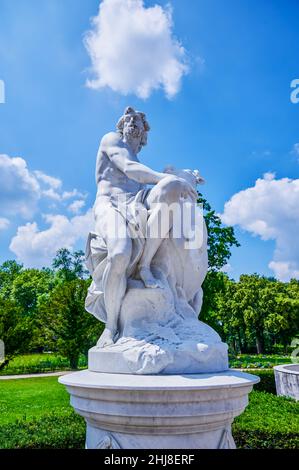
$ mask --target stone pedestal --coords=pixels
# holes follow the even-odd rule
[[[248,395],[254,384],[260,381],[258,377],[238,371],[230,370],[221,373],[173,375],[134,375],[101,373],[85,370],[60,377],[59,382],[65,385],[71,396],[71,403],[77,413],[84,417],[87,425],[86,448],[91,449],[196,449],[236,448],[231,432],[231,425],[234,418],[243,412],[248,402]]]

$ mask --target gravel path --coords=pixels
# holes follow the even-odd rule
[[[31,378],[42,377],[61,376],[62,376],[70,373],[74,371],[56,371],[58,372],[40,373],[31,374],[15,375],[10,375],[0,376],[0,380],[22,379]]]

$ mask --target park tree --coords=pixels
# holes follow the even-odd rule
[[[85,299],[90,281],[78,278],[65,280],[58,284],[51,293],[48,299],[39,305],[41,316],[40,320],[45,334],[45,341],[49,348],[57,351],[68,358],[72,369],[77,369],[79,358],[81,353],[86,355],[89,348],[95,344],[103,329],[103,325],[85,310]]]
[[[8,260],[0,265],[0,297],[7,298],[10,296],[11,291],[14,280],[19,276],[23,269],[23,265],[18,263],[14,260]]]
[[[214,319],[213,327],[218,331],[224,341],[229,345],[230,349],[237,353],[240,353],[247,349],[246,326],[244,319],[243,311],[236,299],[238,295],[238,283],[228,278],[228,276],[222,273],[218,273],[218,277],[222,279],[221,288],[213,291],[213,306],[212,315]]]
[[[66,248],[60,248],[57,252],[52,264],[53,269],[55,270],[57,279],[63,282],[66,281],[73,280],[77,278],[83,279],[88,273],[84,265],[84,252],[81,250],[72,252]]]
[[[0,296],[0,339],[4,342],[5,350],[5,360],[0,365],[0,371],[15,355],[23,353],[28,351],[29,346],[32,336],[32,323],[30,319],[25,317],[17,304],[9,299]]]
[[[231,281],[228,283],[224,293],[218,295],[217,300],[219,311],[219,315],[223,320],[226,333],[238,340],[240,352],[243,346],[246,348],[248,344],[255,342],[257,353],[260,354],[264,352],[266,327],[266,320],[271,310],[271,303],[275,301],[270,295],[270,289],[266,290],[268,280],[255,274],[253,275],[241,275],[239,282]]]
[[[271,283],[272,290],[271,295],[272,299],[271,310],[266,320],[265,324],[273,339],[273,343],[283,345],[285,349],[291,342],[294,337],[298,334],[299,328],[299,281],[293,278],[289,283],[285,283],[277,281]]]
[[[241,275],[239,282],[226,279],[223,289],[219,290],[215,297],[213,315],[221,324],[224,339],[228,342],[233,350],[237,352],[248,351],[254,343],[257,353],[260,354],[273,349],[274,344],[289,345],[292,339],[298,332],[299,318],[299,310],[298,281],[292,280],[289,284],[255,274],[253,275]]]
[[[220,218],[211,207],[209,203],[203,198],[202,194],[198,193],[199,198],[197,202],[202,205],[204,218],[206,223],[208,235],[208,251],[209,269],[203,285],[204,296],[203,297],[203,303],[200,315],[202,321],[206,321],[221,334],[222,330],[222,324],[218,314],[218,310],[216,306],[216,297],[219,292],[223,292],[228,278],[221,270],[227,263],[231,255],[231,248],[240,246],[235,236],[233,227],[227,227],[223,225]]]
[[[43,270],[33,269],[25,269],[16,276],[12,284],[10,297],[22,310],[24,314],[32,315],[36,312],[38,303],[39,297],[50,292],[53,288],[55,284],[54,274],[51,270],[41,269]]]
[[[199,192],[198,195],[199,197],[197,202],[202,205],[204,218],[206,223],[208,234],[208,248],[209,270],[212,271],[218,271],[226,265],[231,255],[231,248],[234,246],[239,248],[240,245],[235,236],[233,227],[223,225],[220,217],[215,212],[207,201],[203,197]]]
[[[39,315],[38,306],[42,298],[47,298],[54,287],[55,283],[55,279],[53,271],[46,269],[23,269],[14,279],[11,286],[10,299],[17,305],[21,312],[23,317],[28,317],[31,327],[31,340],[29,346],[29,351],[42,351],[44,347],[43,337],[39,322]]]

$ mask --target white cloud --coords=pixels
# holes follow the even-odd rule
[[[48,188],[50,189],[45,189],[42,191],[42,195],[43,197],[51,199],[55,201],[60,202],[62,198],[61,194],[54,189],[52,188]]]
[[[76,214],[78,214],[80,211],[85,205],[85,201],[83,200],[76,200],[71,204],[69,205],[68,210],[73,213]]]
[[[292,152],[294,154],[298,157],[298,163],[299,161],[299,143],[295,143],[293,147]]]
[[[81,240],[86,240],[88,232],[93,229],[94,222],[92,209],[90,209],[83,215],[76,216],[70,219],[63,215],[45,215],[44,218],[49,227],[44,230],[40,230],[36,222],[30,223],[19,227],[17,233],[11,241],[10,249],[16,256],[18,260],[26,265],[24,266],[41,268],[50,264],[58,249],[64,247],[69,249],[73,249],[76,243]]]
[[[135,94],[139,97],[148,98],[153,90],[163,87],[168,98],[172,97],[179,91],[182,77],[188,70],[186,63],[186,52],[179,42],[173,36],[172,31],[173,25],[170,7],[164,8],[157,5],[148,8],[144,7],[144,0],[103,0],[100,5],[98,15],[91,20],[93,28],[85,35],[85,45],[90,56],[92,64],[92,72],[95,78],[87,82],[88,86],[95,89],[107,87],[124,95]]]
[[[6,216],[14,215],[18,214],[25,218],[30,218],[36,210],[38,200],[40,196],[40,186],[37,180],[32,173],[28,170],[26,162],[24,159],[18,157],[14,158],[1,154],[0,157],[0,179],[1,183],[0,188],[0,214]]]
[[[274,173],[266,173],[264,177],[257,180],[254,186],[246,189],[235,194],[225,205],[222,217],[223,222],[229,225],[238,225],[245,230],[255,235],[259,236],[264,240],[275,240],[275,249],[272,261],[268,264],[278,279],[286,281],[292,277],[299,278],[299,245],[298,241],[299,225],[299,179],[292,179],[288,178],[276,179]]]
[[[43,209],[49,210],[49,198],[56,209],[58,207],[60,212],[68,207],[76,215],[84,205],[87,196],[76,189],[65,191],[61,180],[55,177],[46,174],[39,170],[34,171],[29,169],[25,160],[19,157],[11,157],[0,154],[0,231],[7,229],[11,222],[19,223],[19,217],[28,220],[32,220],[33,216]],[[11,239],[10,250],[17,256],[18,260],[29,266],[41,267],[50,263],[57,250],[62,247],[73,248],[77,241],[86,238],[88,232],[93,226],[93,218],[91,209],[82,215],[77,215],[69,218],[64,215],[44,214],[43,218],[50,227],[41,231],[35,221],[18,227],[16,235]],[[78,198],[72,203],[73,198]]]
[[[16,217],[20,216],[25,219],[31,219],[38,210],[40,201],[50,199],[56,202],[61,203],[74,197],[84,199],[87,195],[80,192],[76,189],[69,191],[63,190],[63,185],[61,180],[55,177],[46,174],[38,170],[32,171],[28,168],[27,163],[23,158],[17,157],[11,157],[7,155],[0,154],[0,217]]]
[[[10,224],[10,221],[6,218],[0,217],[0,231],[2,230],[6,230]]]
[[[271,261],[269,264],[270,270],[271,268],[274,272],[277,278],[283,280],[288,280],[292,278],[294,278],[299,279],[299,273],[298,264],[294,262],[279,262]]]
[[[44,183],[48,186],[53,189],[57,189],[61,188],[62,184],[62,181],[59,179],[52,176],[50,176],[38,170],[36,171],[34,171],[34,173],[38,179]]]
[[[230,273],[234,270],[233,269],[230,263],[228,263],[224,265],[220,270],[221,272],[229,274]]]
[[[74,197],[86,198],[87,196],[87,194],[81,192],[76,189],[71,190],[73,191],[64,191],[61,196],[61,199],[64,200],[70,199]]]

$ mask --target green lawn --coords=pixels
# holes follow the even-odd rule
[[[69,404],[69,396],[64,386],[59,384],[56,377],[41,378],[0,381],[0,448],[84,448],[85,426],[83,418],[75,414]],[[250,403],[245,412],[235,420],[233,427],[233,433],[238,447],[251,448],[299,448],[299,403],[284,397],[279,397],[264,391],[255,391],[250,394]]]
[[[69,401],[69,395],[64,386],[58,383],[58,377],[39,378],[10,380],[4,380],[0,381],[0,425],[5,424],[12,423],[19,419],[21,420],[34,418],[38,418],[47,413],[66,411],[70,410]]]
[[[20,355],[15,357],[0,371],[0,375],[15,375],[24,374],[39,373],[66,370],[70,370],[70,364],[68,359],[64,357],[57,354],[51,353],[44,353],[40,354],[30,354]],[[81,355],[79,362],[79,368],[85,368],[87,365],[87,361],[85,356]]]

